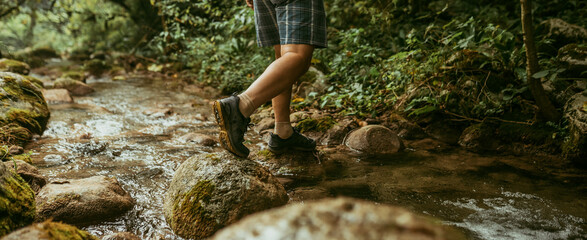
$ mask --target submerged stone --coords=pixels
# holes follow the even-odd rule
[[[98,240],[98,238],[85,231],[79,229],[73,226],[56,222],[46,221],[41,223],[37,223],[26,227],[12,233],[3,238],[3,240],[22,240],[26,239],[45,240]]]
[[[41,86],[33,79],[12,73],[4,72],[0,72],[0,128],[6,129],[11,128],[13,132],[23,132],[19,128],[19,126],[26,129],[31,133],[42,135],[47,126],[50,115],[49,109],[41,91]],[[5,134],[0,134],[1,140],[8,141],[4,138],[9,136],[2,136]]]
[[[444,226],[437,220],[414,214],[401,208],[348,198],[339,198],[335,199],[327,199],[299,204],[293,204],[252,215],[233,225],[221,230],[210,239],[214,240],[231,239],[231,240],[248,239],[268,240],[279,239],[299,240],[314,239],[360,240],[405,239],[455,240],[466,239],[464,234],[448,226]]]
[[[10,72],[18,74],[28,75],[30,72],[30,66],[26,63],[14,60],[8,59],[0,59],[0,72]]]
[[[368,125],[349,133],[344,142],[346,146],[353,150],[369,155],[384,155],[396,153],[403,149],[404,146],[402,140],[392,131],[384,126],[376,125]]]
[[[23,179],[16,173],[8,168],[4,164],[0,164],[0,237],[6,235],[12,231],[32,223],[35,218],[35,196],[33,191]]]
[[[51,183],[42,188],[37,197],[37,216],[39,220],[51,219],[77,225],[83,225],[105,220],[118,216],[131,209],[134,205],[134,201],[130,195],[120,185],[116,179],[103,176],[90,177],[90,178]]]
[[[169,187],[164,204],[164,214],[167,221],[174,232],[181,237],[199,239],[209,237],[224,226],[231,224],[247,215],[264,210],[286,204],[288,200],[287,194],[283,187],[271,173],[259,164],[251,160],[238,158],[225,152],[221,153],[197,155],[185,161],[177,170]]]

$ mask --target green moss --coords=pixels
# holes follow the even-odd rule
[[[98,240],[98,238],[85,231],[79,229],[73,226],[61,223],[51,222],[47,221],[42,224],[42,229],[47,232],[51,240]]]
[[[581,164],[587,164],[585,160],[587,153],[587,137],[582,134],[581,135],[581,131],[572,127],[570,131],[569,137],[565,141],[562,146],[563,155],[568,159],[582,161]]]
[[[68,71],[70,72],[66,72],[61,75],[61,78],[69,78],[75,80],[84,82],[83,81],[85,80],[85,76],[83,72],[79,71]]]
[[[0,60],[0,71],[12,72],[15,73],[27,75],[30,71],[30,66],[26,63],[14,60],[6,59],[2,59],[4,60]]]
[[[9,123],[3,126],[0,118],[0,145],[13,145],[24,146],[31,138],[31,132],[27,129],[15,123]]]
[[[16,229],[31,224],[35,218],[35,196],[33,191],[25,181],[17,174],[12,171],[7,169],[6,175],[1,179],[0,177],[0,236],[3,236]]]
[[[29,153],[26,153],[24,154],[17,155],[11,156],[12,161],[13,160],[21,160],[27,163],[32,164],[32,159]]]
[[[266,149],[265,150],[261,150],[256,154],[264,160],[268,160],[276,156],[274,155],[276,154],[274,154],[270,151]]]
[[[185,238],[196,238],[198,239],[208,237],[221,227],[220,226],[213,217],[208,214],[202,206],[203,203],[208,203],[211,198],[211,193],[215,190],[215,186],[209,181],[200,181],[189,191],[176,199],[173,208],[173,214],[170,223],[176,234]]]
[[[336,123],[336,122],[333,118],[329,117],[322,117],[324,118],[314,119],[310,118],[300,121],[296,126],[296,127],[301,133],[314,131],[323,132],[324,132],[328,130],[333,127]]]
[[[40,125],[40,123],[35,120],[39,118],[38,113],[32,112],[29,110],[13,108],[6,112],[5,117],[5,121],[12,123],[16,123],[21,126],[33,132],[37,133],[41,133],[44,131],[44,127]]]
[[[221,161],[221,160],[216,154],[212,153],[205,156],[205,157],[214,161],[217,162]]]

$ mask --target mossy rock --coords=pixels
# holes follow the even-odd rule
[[[565,71],[565,75],[569,77],[581,78],[582,77],[587,77],[587,73],[585,73],[587,70],[587,44],[569,44],[559,49],[557,59],[566,66],[567,70]]]
[[[30,141],[32,136],[31,131],[15,123],[10,123],[0,127],[0,144],[5,145],[14,145],[23,146]]]
[[[299,121],[296,126],[297,130],[301,133],[310,132],[325,132],[331,128],[336,124],[336,121],[331,117],[325,117],[319,118],[317,119],[313,118],[309,118]]]
[[[106,64],[104,60],[94,59],[89,61],[84,64],[84,69],[94,76],[100,76],[111,69],[111,66]]]
[[[582,92],[584,93],[579,93],[572,97],[565,107],[565,116],[569,121],[570,130],[569,132],[569,136],[563,144],[562,147],[563,153],[566,158],[586,167],[587,165],[587,91]]]
[[[45,59],[52,58],[60,58],[60,56],[57,52],[57,51],[50,47],[46,46],[44,47],[39,47],[35,49],[30,52],[30,56],[32,56]]]
[[[70,71],[62,74],[60,78],[67,78],[83,82],[85,82],[86,78],[84,72],[80,71]]]
[[[16,229],[20,228],[32,223],[35,218],[35,195],[33,191],[23,179],[15,172],[7,168],[4,164],[0,164],[0,237],[5,235]]]
[[[27,227],[14,232],[2,239],[5,240],[19,240],[26,239],[49,240],[98,240],[98,238],[85,231],[79,229],[73,226],[67,224],[48,221],[46,221],[41,223],[37,223]]]
[[[9,129],[11,133],[21,133],[15,138],[21,143],[29,139],[25,135],[24,131],[16,126],[17,125],[28,130],[30,133],[42,135],[46,128],[50,115],[48,107],[39,85],[34,79],[25,77],[17,74],[5,72],[0,72],[0,128]],[[1,136],[3,139],[10,138],[10,136]]]
[[[287,194],[283,187],[269,171],[250,159],[241,159],[224,152],[223,153],[205,154],[198,155],[187,160],[177,169],[166,196],[164,206],[164,214],[167,221],[174,232],[181,237],[193,239],[202,239],[210,236],[223,227],[235,222],[246,215],[286,204],[288,200]]]
[[[30,66],[26,63],[14,60],[8,59],[0,59],[0,72],[10,72],[19,74],[28,75],[30,72]]]

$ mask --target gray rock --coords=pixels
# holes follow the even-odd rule
[[[563,145],[563,154],[569,159],[576,161],[581,164],[587,165],[587,90],[582,93],[579,93],[571,98],[565,107],[565,117],[569,120],[570,130],[570,136]]]
[[[297,112],[290,114],[290,120],[292,123],[296,123],[305,119],[306,119],[310,117],[308,113],[304,111],[300,111],[298,112]]]
[[[24,180],[19,175],[12,171],[3,164],[0,164],[0,223],[2,223],[0,230],[0,237],[5,235],[13,230],[20,228],[32,223],[35,218],[35,197],[34,193]]]
[[[110,178],[103,176],[96,176],[89,178],[50,183],[40,190],[37,196],[37,212],[38,220],[43,220],[51,218],[57,221],[79,225],[84,225],[118,216],[133,207],[134,201],[128,193],[123,189],[115,178]]]
[[[187,160],[178,168],[168,189],[164,204],[164,215],[171,229],[178,235],[182,237],[199,239],[209,237],[224,226],[231,224],[247,215],[274,207],[278,207],[287,203],[288,197],[283,187],[276,178],[272,176],[268,170],[252,160],[238,158],[230,154],[223,152],[222,153],[206,154],[197,155]]]
[[[559,61],[566,65],[567,69],[565,72],[567,76],[568,75],[572,77],[581,77],[583,72],[587,71],[587,46],[580,46],[576,44],[570,44],[560,48],[557,57]],[[583,76],[583,77],[587,77],[587,76]]]
[[[305,240],[309,239],[334,240],[369,240],[392,239],[432,239],[436,240],[447,239],[456,240],[465,239],[465,235],[450,227],[440,225],[438,221],[411,213],[401,208],[347,198],[338,198],[336,199],[328,199],[300,204],[294,204],[252,215],[235,224],[223,229],[213,236],[211,240],[222,240],[226,239],[237,240],[241,239],[274,240]]]
[[[80,81],[75,80],[70,78],[58,78],[54,83],[54,88],[59,88],[66,89],[74,96],[84,96],[94,92],[94,89],[88,85]]]
[[[369,155],[383,155],[396,153],[403,149],[403,142],[397,135],[388,128],[378,125],[368,125],[352,132],[345,138],[345,145],[351,149]]]
[[[68,90],[64,89],[43,89],[43,91],[42,91],[46,101],[51,104],[69,103],[73,103],[74,102]]]
[[[558,43],[564,43],[583,42],[587,40],[587,30],[580,26],[568,23],[561,19],[556,18],[552,18],[544,21],[537,27],[537,33],[543,35],[547,38],[553,39]]]
[[[29,185],[34,192],[37,193],[39,192],[41,188],[47,184],[47,178],[41,175],[40,174],[37,168],[21,160],[17,160],[13,161],[8,161],[3,164],[8,168],[14,169]]]
[[[321,145],[338,145],[342,144],[345,137],[348,133],[354,129],[358,128],[359,126],[357,122],[350,119],[344,119],[336,124],[325,133],[320,140]]]
[[[255,124],[254,130],[258,133],[261,133],[266,130],[272,130],[275,126],[275,120],[272,118],[265,118]]]
[[[216,140],[209,136],[204,134],[196,133],[189,133],[177,139],[179,140],[179,141],[184,143],[191,142],[204,146],[215,146],[217,142]]]

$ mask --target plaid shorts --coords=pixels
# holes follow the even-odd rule
[[[323,48],[327,46],[326,33],[326,17],[323,0],[254,0],[255,21],[257,38],[257,44],[262,47],[290,44],[303,44],[312,45],[318,48]]]

